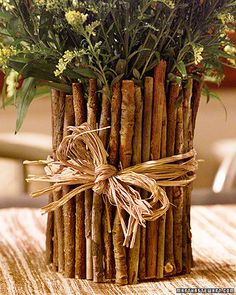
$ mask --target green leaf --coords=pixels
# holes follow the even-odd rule
[[[64,75],[70,78],[75,78],[77,77],[78,79],[78,75],[79,75],[86,78],[97,78],[97,76],[93,70],[91,68],[83,66],[80,66],[73,70],[74,73],[77,73],[77,76],[72,76],[72,71],[68,69],[65,70],[63,74]]]
[[[172,73],[169,73],[168,76],[169,81],[175,82],[179,85],[181,85],[182,81],[182,78]]]
[[[7,30],[14,40],[21,38],[25,39],[23,40],[28,40],[28,36],[26,35],[24,27],[20,19],[21,18],[12,17],[7,23],[6,30],[7,28]]]
[[[186,67],[183,61],[179,61],[176,65],[177,68],[180,73],[184,79],[188,76],[187,75]]]
[[[209,89],[206,85],[207,84],[205,84],[202,90],[202,94],[207,97],[207,102],[208,104],[210,100],[215,100],[219,102],[223,108],[225,113],[225,120],[227,120],[228,115],[227,110],[224,104],[219,96],[214,92]]]
[[[40,16],[39,36],[40,40],[46,41],[49,40],[49,28],[52,26],[54,18],[53,17],[50,12],[46,11],[42,11],[41,15]]]
[[[0,20],[10,21],[11,17],[12,19],[12,14],[9,12],[5,11],[1,11],[0,14]]]
[[[141,76],[140,72],[135,68],[133,70],[133,75],[135,79],[139,80]]]
[[[9,60],[9,66],[15,70],[16,71],[23,75],[24,78],[33,77],[37,78],[37,80],[49,80],[57,82],[59,80],[55,77],[54,73],[55,65],[46,61],[32,60],[28,61],[28,60],[27,56],[24,61],[23,57],[22,59],[13,59]]]
[[[232,54],[229,54],[225,52],[221,51],[219,52],[219,56],[229,59],[233,59],[236,60],[236,55]]]
[[[35,96],[36,90],[36,79],[31,77],[26,79],[25,79],[23,83],[22,87],[19,92],[18,90],[16,101],[17,114],[16,127],[15,133],[17,133],[20,129],[22,125],[24,119],[30,104]]]
[[[145,51],[149,51],[150,53],[151,49],[147,48],[141,48],[133,52],[129,55],[127,59],[128,61],[132,59],[135,55],[139,54]]]
[[[126,60],[122,59],[119,59],[116,65],[115,70],[117,73],[118,74],[123,74],[125,71],[127,63]]]
[[[67,93],[72,93],[72,89],[71,86],[65,84],[52,82],[48,81],[43,81],[39,83],[39,85],[43,85],[51,87],[56,89],[59,90],[63,91]]]

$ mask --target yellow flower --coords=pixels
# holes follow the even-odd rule
[[[68,51],[65,51],[63,56],[59,59],[58,64],[56,66],[56,70],[54,71],[54,75],[56,76],[60,76],[66,69],[68,64],[77,56],[77,52],[76,51],[72,51],[66,50]]]
[[[15,70],[11,70],[11,72],[9,74],[6,79],[7,93],[7,97],[11,97],[15,94],[16,90],[16,89],[18,86],[18,74]]]
[[[228,54],[234,56],[232,55],[236,56],[236,46],[228,45],[227,44],[224,48],[224,51]],[[236,66],[236,59],[232,58],[229,58],[227,59],[230,64],[234,66]]]
[[[34,0],[34,3],[39,7],[45,7],[47,11],[60,10],[62,10],[64,7],[64,1],[62,0]]]
[[[4,47],[0,49],[0,64],[3,68],[7,67],[7,63],[10,57],[15,56],[17,52],[16,53],[15,47],[14,49],[11,45],[10,47]]]
[[[234,21],[234,16],[232,14],[228,13],[222,13],[218,15],[218,19],[221,20],[222,23],[226,25],[229,23],[235,22]]]
[[[157,5],[159,1],[160,2],[164,4],[170,8],[173,9],[175,8],[175,4],[173,0],[154,0],[151,2],[151,6],[153,9],[157,9]]]
[[[96,36],[95,30],[100,24],[100,22],[99,21],[96,21],[92,22],[93,23],[87,25],[85,28],[88,34],[94,36]]]
[[[46,7],[47,1],[45,0],[34,0],[34,3],[38,6],[44,6],[45,5]]]
[[[62,0],[47,0],[46,8],[48,11],[53,10],[63,9],[64,3],[64,1]]]
[[[9,11],[13,9],[14,7],[14,6],[10,4],[10,0],[0,0],[0,7],[2,7],[7,11]]]
[[[84,14],[78,11],[72,10],[74,11],[70,11],[66,12],[65,17],[69,25],[71,25],[73,29],[77,29],[86,22],[88,15],[86,14]]]
[[[196,66],[198,64],[203,60],[202,53],[204,49],[205,48],[198,46],[194,45],[192,46],[194,55],[194,62]]]
[[[175,7],[175,3],[171,0],[166,0],[162,1],[168,6],[170,7],[168,8],[174,9]]]

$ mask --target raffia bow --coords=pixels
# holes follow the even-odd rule
[[[131,248],[134,246],[135,238],[137,230],[139,224],[145,227],[146,221],[153,221],[165,214],[169,207],[169,201],[165,191],[162,187],[173,186],[184,186],[195,180],[195,172],[197,168],[197,162],[195,159],[196,153],[193,149],[188,153],[142,163],[125,169],[117,170],[115,166],[109,165],[107,159],[108,155],[96,131],[91,129],[87,122],[77,127],[68,127],[72,133],[64,138],[57,151],[57,162],[51,159],[39,162],[47,165],[45,166],[46,175],[42,177],[36,177],[32,176],[28,181],[41,181],[53,183],[50,187],[43,189],[32,194],[33,198],[50,191],[54,191],[59,189],[64,185],[77,185],[77,187],[65,195],[57,201],[53,202],[42,208],[46,212],[52,211],[63,205],[75,196],[84,191],[90,189],[99,194],[102,194],[107,197],[110,203],[116,206],[124,235],[124,245]],[[146,199],[142,199],[139,191],[133,187],[144,189],[152,194]],[[125,210],[130,215],[126,224],[121,210]]]

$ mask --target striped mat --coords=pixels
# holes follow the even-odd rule
[[[4,209],[0,210],[0,295],[24,295],[33,294],[37,295],[46,294],[64,295],[83,294],[115,294],[119,295],[123,294],[127,295],[140,294],[176,294],[176,288],[235,288],[236,293],[236,205],[231,206],[227,205],[221,206],[195,206],[192,210],[192,225],[195,266],[191,274],[160,281],[143,283],[132,286],[124,286],[120,287],[113,284],[98,284],[84,280],[65,279],[61,274],[51,272],[44,264],[44,234],[46,217],[41,215],[38,209]]]

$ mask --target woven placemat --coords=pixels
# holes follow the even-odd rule
[[[113,284],[98,284],[84,280],[80,280],[66,279],[60,274],[52,272],[44,265],[44,246],[45,236],[44,236],[46,216],[41,216],[39,209],[4,209],[0,210],[0,295],[24,295],[33,294],[38,295],[52,294],[61,295],[84,294],[115,294],[119,295],[124,294],[176,294],[176,288],[235,288],[236,292],[236,220],[235,215],[236,209],[236,205],[227,205],[221,206],[194,206],[192,210],[192,221],[193,243],[195,266],[191,274],[154,282],[147,282],[132,286],[124,286],[120,287]]]

